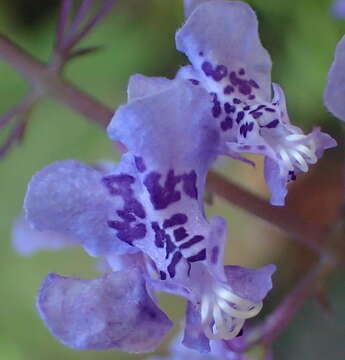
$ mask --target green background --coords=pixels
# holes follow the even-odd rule
[[[145,358],[115,351],[101,352],[88,352],[71,350],[59,344],[48,332],[39,318],[34,307],[36,293],[43,278],[48,272],[57,272],[64,275],[90,277],[97,275],[94,261],[80,249],[70,249],[57,252],[43,252],[30,257],[23,257],[15,253],[11,244],[11,229],[13,221],[20,213],[26,186],[32,174],[53,161],[72,158],[88,162],[104,159],[117,160],[118,156],[103,131],[79,115],[59,105],[52,99],[45,99],[34,108],[23,143],[13,149],[0,163],[0,360],[87,359],[120,359]],[[118,4],[104,22],[84,41],[83,45],[104,45],[102,51],[72,61],[67,68],[66,77],[114,109],[125,100],[128,77],[135,72],[153,76],[173,76],[178,67],[186,63],[186,59],[174,49],[174,33],[183,22],[182,0],[119,0]],[[290,117],[294,123],[308,130],[314,125],[321,125],[340,140],[340,148],[343,148],[340,122],[327,113],[321,100],[336,43],[345,32],[345,22],[331,17],[329,8],[331,3],[325,0],[258,0],[249,2],[258,14],[262,41],[274,61],[272,80],[281,84],[286,92]],[[223,215],[229,222],[230,233],[226,262],[254,267],[272,262],[278,265],[274,289],[264,306],[267,313],[303,273],[298,255],[301,249],[292,244],[286,236],[271,226],[216,198],[213,205],[208,208],[208,213]],[[297,318],[280,337],[275,348],[276,359],[283,360],[340,360],[345,359],[344,273],[338,272],[330,280],[329,295],[334,314],[328,318],[314,301],[308,302],[299,312]],[[53,2],[2,0],[0,4],[0,30],[43,61],[47,60],[52,47],[57,10]],[[7,65],[0,61],[0,114],[5,112],[30,90],[27,84]],[[255,192],[267,197],[259,166],[255,170],[228,160],[223,160],[216,166],[232,179]],[[183,314],[183,300],[162,295],[162,306],[178,324]],[[0,141],[4,141],[8,128],[0,132]],[[253,359],[260,359],[260,351],[254,351]],[[158,351],[164,354],[168,340]]]

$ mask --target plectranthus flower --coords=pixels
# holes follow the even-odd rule
[[[345,122],[345,36],[339,42],[336,48],[333,64],[331,66],[329,71],[327,85],[325,90],[324,97],[325,104],[329,111],[335,116],[341,120]]]
[[[221,217],[215,217],[208,221],[204,215],[203,200],[206,173],[216,156],[220,141],[215,122],[210,122],[206,109],[210,103],[209,94],[203,89],[183,80],[168,82],[162,80],[158,88],[156,79],[153,92],[150,82],[135,76],[129,86],[130,103],[119,108],[108,128],[110,139],[122,142],[128,150],[114,170],[107,174],[75,161],[58,162],[45,168],[35,175],[29,185],[25,201],[27,220],[39,231],[52,231],[69,236],[82,245],[89,254],[105,258],[113,271],[96,280],[80,280],[51,275],[44,281],[38,299],[38,309],[47,326],[60,341],[71,347],[104,349],[115,348],[135,352],[151,351],[157,346],[171,326],[171,322],[158,307],[154,295],[155,291],[164,291],[185,297],[188,301],[184,339],[185,345],[203,352],[209,352],[209,339],[229,339],[238,335],[246,319],[255,316],[262,308],[262,301],[272,286],[271,277],[275,266],[269,265],[256,270],[223,265],[224,243],[226,239],[226,223]]]
[[[283,91],[278,85],[273,84],[273,98],[271,94],[271,61],[269,55],[261,44],[258,33],[258,26],[255,14],[249,6],[242,2],[218,0],[208,1],[185,1],[186,14],[190,16],[176,35],[176,47],[187,55],[192,65],[184,67],[179,71],[178,76],[189,80],[196,86],[205,88],[212,95],[213,105],[210,110],[211,120],[217,123],[221,143],[220,152],[239,159],[241,153],[251,153],[265,155],[265,178],[271,193],[271,203],[275,205],[283,205],[287,191],[286,186],[288,182],[295,179],[298,173],[308,171],[309,166],[315,163],[325,149],[335,146],[335,141],[317,128],[307,135],[303,134],[302,130],[290,123]]]
[[[334,17],[340,19],[345,19],[345,1],[343,0],[335,0],[332,5],[331,8],[331,12]]]
[[[151,357],[144,360],[183,360],[187,359],[192,360],[251,360],[245,354],[232,351],[225,341],[218,340],[214,340],[210,342],[210,352],[206,354],[202,354],[186,347],[181,343],[182,337],[180,333],[173,341],[170,347],[168,356],[164,357]]]

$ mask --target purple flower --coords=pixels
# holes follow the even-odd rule
[[[308,171],[309,165],[314,164],[325,149],[335,146],[336,142],[329,136],[316,129],[308,135],[304,135],[302,130],[291,124],[287,113],[284,92],[278,85],[273,84],[274,96],[271,98],[271,61],[269,55],[260,42],[256,15],[246,3],[217,0],[205,2],[185,1],[187,12],[190,16],[176,35],[176,47],[187,55],[192,65],[182,68],[177,76],[191,81],[196,86],[201,86],[211,94],[213,104],[210,110],[211,120],[217,123],[220,140],[219,152],[238,158],[240,153],[252,153],[265,155],[265,176],[272,195],[271,203],[275,205],[283,205],[287,191],[286,186],[289,181],[294,180],[298,173]]]
[[[329,71],[327,85],[325,91],[324,98],[325,104],[329,111],[335,116],[341,120],[345,121],[345,72],[344,68],[345,64],[345,36],[339,42],[336,48],[334,61]]]
[[[343,0],[335,0],[332,5],[331,10],[332,15],[336,18],[339,19],[344,19],[345,17],[345,1]]]
[[[208,114],[209,96],[205,90],[183,80],[168,82],[161,79],[152,79],[158,85],[148,96],[151,80],[143,81],[142,86],[133,87],[133,80],[138,84],[145,79],[139,76],[131,80],[129,88],[130,103],[119,108],[108,128],[109,137],[124,144],[128,150],[114,170],[105,173],[75,161],[57,162],[43,169],[32,178],[25,199],[25,208],[28,221],[39,231],[51,231],[72,237],[91,255],[105,257],[113,272],[95,280],[80,280],[51,275],[45,280],[38,298],[38,308],[43,319],[53,334],[66,345],[77,348],[105,349],[114,347],[133,352],[151,351],[157,346],[170,327],[170,322],[157,306],[154,297],[154,291],[163,291],[182,296],[188,300],[186,326],[184,338],[185,345],[203,352],[210,351],[209,339],[231,339],[239,333],[246,319],[255,316],[261,309],[263,299],[272,286],[271,276],[275,268],[271,265],[255,270],[231,266],[224,267],[223,256],[226,237],[226,223],[221,217],[215,217],[208,221],[204,214],[203,201],[206,173],[216,156],[220,141],[215,121],[210,123]]]

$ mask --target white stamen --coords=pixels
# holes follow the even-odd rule
[[[301,171],[306,172],[308,171],[308,165],[304,158],[302,156],[299,152],[293,149],[291,149],[290,152],[291,156],[294,158],[297,163],[297,166]]]
[[[250,301],[242,298],[233,293],[230,289],[218,285],[213,288],[211,292],[203,296],[201,302],[201,322],[205,333],[208,338],[218,340],[225,339],[229,340],[237,335],[243,326],[245,319],[250,318],[258,314],[262,307],[262,302],[256,303]]]
[[[308,148],[307,146],[301,144],[296,147],[296,151],[302,152],[304,154],[308,157],[308,163],[314,164],[317,162],[317,158],[314,151],[316,150],[312,149],[314,150]]]
[[[297,141],[305,139],[306,136],[302,134],[292,134],[287,136],[284,138],[288,141]]]

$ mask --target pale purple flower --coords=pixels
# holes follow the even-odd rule
[[[303,134],[302,130],[290,123],[283,91],[278,85],[273,84],[274,96],[271,96],[271,61],[269,55],[260,43],[257,20],[255,14],[247,4],[235,1],[215,0],[211,1],[185,1],[188,17],[186,22],[176,34],[176,47],[187,55],[192,65],[184,67],[179,71],[178,76],[189,80],[196,86],[201,86],[211,94],[213,105],[210,111],[213,121],[217,123],[221,144],[219,152],[238,158],[240,153],[252,153],[265,155],[265,178],[271,193],[271,203],[275,205],[283,205],[287,191],[286,186],[289,181],[294,180],[298,173],[308,171],[309,166],[315,163],[325,149],[335,146],[336,142],[330,136],[315,129],[308,135]]]
[[[118,348],[127,351],[140,352],[151,351],[157,346],[172,325],[155,302],[154,291],[164,291],[185,297],[188,301],[184,344],[201,352],[210,352],[209,339],[230,339],[238,335],[246,319],[255,316],[261,309],[263,299],[272,286],[271,276],[275,268],[271,265],[255,270],[223,265],[223,255],[226,237],[226,223],[221,217],[215,217],[208,221],[204,215],[203,200],[206,174],[217,154],[220,140],[216,122],[209,122],[209,94],[203,89],[183,80],[167,81],[157,79],[152,81],[159,84],[154,91],[146,91],[151,83],[143,80],[142,87],[133,88],[133,78],[129,87],[130,102],[118,109],[108,129],[109,137],[124,144],[128,150],[114,170],[106,174],[76,161],[57,162],[43,169],[31,179],[25,201],[27,220],[39,231],[52,231],[74,238],[90,255],[104,257],[114,272],[95,280],[83,280],[51,275],[45,280],[38,298],[38,308],[43,319],[53,334],[62,342],[70,347],[99,349]],[[138,83],[144,78],[136,77]]]
[[[331,8],[331,12],[334,17],[340,19],[345,19],[345,1],[343,0],[335,0],[332,5]]]
[[[339,42],[336,48],[333,64],[331,66],[329,71],[327,85],[325,90],[324,97],[325,104],[329,111],[335,116],[341,120],[345,122],[345,36]]]

